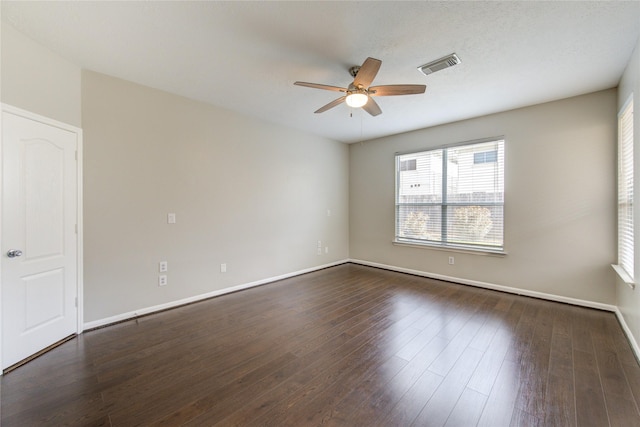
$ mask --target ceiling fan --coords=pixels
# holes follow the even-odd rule
[[[383,61],[374,58],[368,57],[361,66],[354,66],[349,69],[350,75],[355,78],[352,83],[346,88],[320,84],[295,81],[295,85],[345,93],[346,94],[327,104],[315,111],[315,113],[321,113],[330,109],[338,105],[344,101],[351,107],[356,108],[362,108],[372,116],[376,116],[382,113],[381,109],[372,97],[379,96],[387,96],[420,94],[425,92],[426,85],[401,84],[397,85],[392,85],[370,86],[376,76]]]

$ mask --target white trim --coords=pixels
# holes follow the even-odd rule
[[[632,332],[628,326],[623,315],[617,306],[615,308],[615,314],[618,320],[635,355],[636,359],[640,362],[640,347],[637,342]]]
[[[83,266],[84,260],[84,236],[83,232],[84,228],[83,213],[83,196],[84,192],[83,185],[83,130],[78,128],[77,133],[78,137],[76,154],[77,153],[76,165],[77,169],[77,216],[76,220],[77,262],[77,297],[78,301],[77,306],[77,334],[83,333],[84,328],[84,275],[84,270]]]
[[[2,103],[2,111],[10,113],[51,126],[55,127],[75,133],[82,135],[82,129],[72,125],[68,124],[25,110],[18,108],[8,104]]]
[[[398,246],[403,246],[421,249],[429,249],[452,252],[479,255],[503,257],[509,255],[503,250],[492,250],[486,247],[477,247],[477,248],[452,245],[448,244],[422,243],[394,239],[391,244]]]
[[[2,357],[2,343],[3,339],[2,332],[3,328],[2,321],[2,301],[1,296],[2,278],[2,270],[0,267],[0,368],[3,366]],[[3,133],[3,127],[1,117],[0,120],[0,189],[2,188],[3,184],[2,179],[3,175],[2,164],[2,153],[3,141],[2,137]],[[0,191],[0,229],[2,222],[2,214],[1,216],[2,208],[2,192]],[[1,116],[1,111],[4,107],[5,104],[0,103],[0,118]],[[3,371],[4,370],[0,369],[0,378],[3,376]],[[2,241],[0,235],[0,248]],[[2,15],[0,10],[0,19]],[[0,82],[0,93],[1,91],[1,84]]]
[[[635,289],[635,283],[631,277],[621,265],[613,264],[611,266],[617,274],[622,281],[628,285],[631,289]]]
[[[136,318],[145,315],[196,302],[218,296],[262,285],[327,268],[343,264],[348,263],[348,259],[342,260],[289,273],[239,285],[218,290],[154,306],[148,307],[133,311],[85,323],[84,330],[88,330]]]
[[[76,334],[82,333],[83,329],[84,304],[83,293],[84,282],[83,281],[83,164],[82,160],[83,146],[83,132],[81,128],[71,125],[4,103],[0,103],[1,111],[16,115],[76,134],[76,141],[77,161],[76,165],[77,215],[77,232],[76,236],[77,248],[76,294],[77,298]],[[0,337],[2,329],[2,320],[1,300],[0,303]],[[1,358],[2,352],[1,339],[0,341],[0,366],[3,366]],[[0,167],[0,179],[3,174]],[[0,137],[2,134],[2,130],[0,125]],[[0,199],[0,212],[1,210],[1,197]],[[0,370],[0,377],[2,374],[2,370]]]
[[[483,288],[520,295],[580,306],[614,312],[618,309],[613,305],[578,299],[540,292],[506,286],[473,280],[460,278],[410,269],[354,259],[350,259],[351,263],[380,268],[419,276]]]

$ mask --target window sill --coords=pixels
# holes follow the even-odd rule
[[[634,281],[622,267],[623,266],[612,264],[612,267],[622,281],[628,285],[631,289],[635,289],[635,285]]]
[[[508,254],[502,250],[493,250],[485,248],[469,248],[461,246],[446,246],[434,244],[421,243],[417,243],[395,240],[392,241],[393,245],[410,247],[424,249],[429,249],[440,250],[449,252],[464,253],[477,255],[492,256],[503,257]]]

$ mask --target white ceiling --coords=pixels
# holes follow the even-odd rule
[[[629,59],[640,33],[640,1],[510,2],[215,2],[155,1],[133,2],[26,2],[2,1],[2,20],[79,66],[226,108],[339,141],[350,142],[364,140],[615,87]],[[312,112],[341,94],[292,85],[298,80],[346,87],[352,81],[347,68],[361,64],[369,55],[384,62],[373,84],[427,84],[427,92],[422,95],[376,98],[384,114],[373,118],[360,110],[352,111],[344,104],[319,115]],[[415,67],[455,52],[463,63],[429,76],[422,75]]]

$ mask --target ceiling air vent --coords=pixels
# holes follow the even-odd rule
[[[459,64],[461,61],[455,53],[449,55],[421,66],[417,69],[423,73],[423,74],[428,75],[446,68]]]

